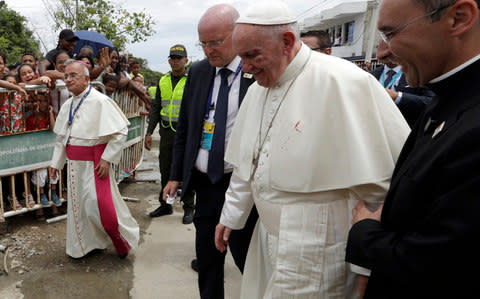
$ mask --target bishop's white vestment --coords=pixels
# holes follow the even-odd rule
[[[67,100],[59,112],[54,129],[57,139],[51,164],[53,168],[62,169],[68,156],[68,204],[66,250],[68,255],[78,259],[94,249],[104,249],[112,242],[118,254],[127,254],[138,246],[139,236],[139,227],[122,198],[117,187],[111,166],[107,178],[100,179],[94,169],[101,159],[111,163],[119,163],[122,147],[126,140],[129,122],[115,102],[105,95],[92,88],[88,87],[84,92]],[[68,125],[70,113],[74,113],[76,108],[87,92],[91,92],[84,99],[72,120],[71,126]]]
[[[264,88],[255,83],[250,87],[242,104],[229,142],[225,160],[235,166],[219,223],[233,229],[242,229],[254,202],[260,217],[249,248],[242,284],[242,298],[352,298],[352,272],[345,262],[345,247],[351,220],[351,211],[357,200],[365,199],[375,208],[384,199],[397,158],[410,129],[397,107],[375,78],[348,61],[311,51],[304,44],[273,88]]]

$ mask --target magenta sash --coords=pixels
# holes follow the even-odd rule
[[[125,239],[121,235],[118,229],[118,220],[112,197],[110,182],[110,176],[108,175],[102,179],[99,178],[96,171],[94,171],[95,184],[99,211],[102,225],[104,229],[111,239],[118,254],[128,254],[131,247]],[[96,168],[106,147],[106,144],[102,144],[93,146],[76,146],[68,144],[66,148],[66,152],[69,160],[84,161],[93,161]]]

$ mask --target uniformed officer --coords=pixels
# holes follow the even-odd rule
[[[169,63],[171,67],[172,71],[166,74],[160,79],[156,89],[156,95],[151,107],[149,122],[145,140],[145,147],[149,150],[151,149],[152,141],[151,135],[156,127],[157,123],[160,123],[159,134],[160,132],[160,151],[159,156],[161,179],[162,190],[159,195],[160,207],[150,213],[150,217],[157,217],[172,214],[172,206],[162,199],[162,192],[170,176],[170,169],[172,157],[172,152],[176,130],[176,126],[179,114],[182,97],[187,75],[186,68],[188,61],[186,49],[183,45],[178,44],[170,47]],[[194,202],[193,192],[185,195],[183,202],[184,215],[183,220],[183,224],[189,224],[193,222]]]

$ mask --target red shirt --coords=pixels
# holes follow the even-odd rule
[[[49,119],[48,115],[42,119],[37,118],[36,119],[35,114],[33,114],[29,116],[26,121],[26,127],[27,131],[30,131],[42,129],[48,129],[49,127]]]

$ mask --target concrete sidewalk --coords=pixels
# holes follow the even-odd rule
[[[174,214],[152,219],[151,224],[143,234],[143,241],[135,253],[133,287],[130,292],[131,298],[136,299],[150,299],[169,298],[194,299],[199,298],[199,294],[197,282],[197,273],[190,268],[191,261],[195,256],[195,229],[193,224],[187,225],[182,224],[183,211],[181,203],[177,202],[174,205]],[[241,275],[234,263],[230,253],[228,252],[225,267],[225,298],[230,299],[239,298],[241,279]],[[154,167],[153,172],[158,170],[158,151],[147,152],[143,167]],[[144,199],[152,205],[146,214],[158,207],[158,194],[153,194]]]
[[[195,238],[195,229],[193,224],[187,225],[182,224],[183,211],[181,204],[175,203],[174,214],[153,219],[151,224],[144,235],[144,240],[135,254],[133,287],[130,293],[132,298],[137,299],[177,298],[188,299],[200,298],[197,283],[197,273],[190,268],[190,262],[195,256],[194,242]],[[225,298],[239,298],[241,275],[236,267],[230,254],[227,254],[225,269]],[[153,195],[149,200],[156,201],[158,196]]]

